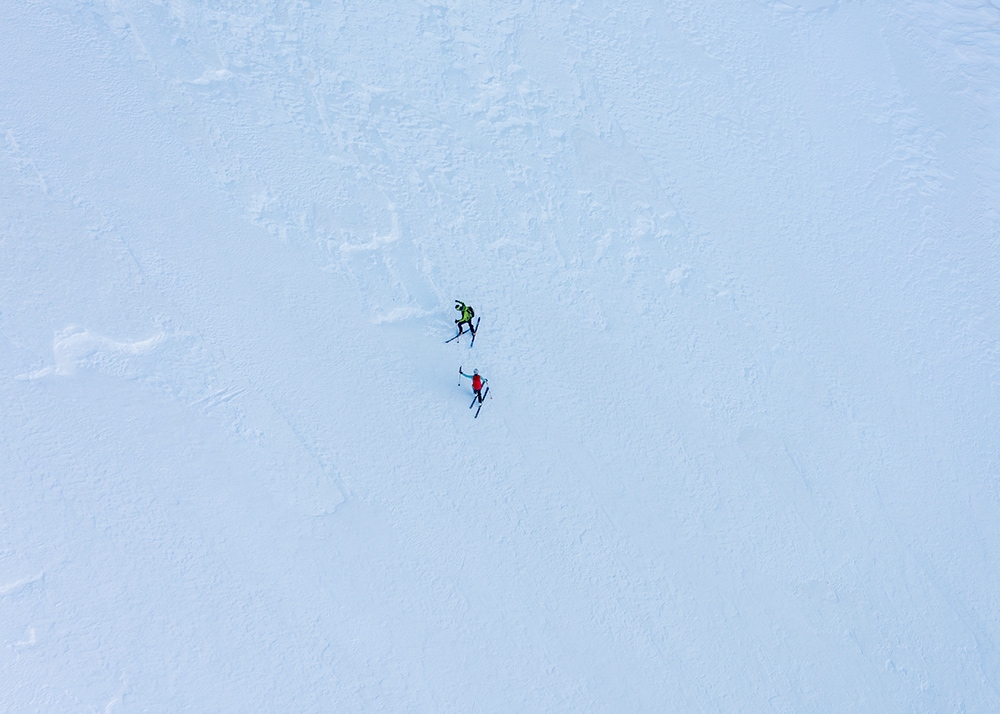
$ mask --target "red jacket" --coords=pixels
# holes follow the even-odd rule
[[[472,386],[474,391],[478,392],[482,389],[483,385],[483,381],[479,374],[475,374],[472,379]]]

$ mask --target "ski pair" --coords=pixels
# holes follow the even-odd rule
[[[474,418],[477,418],[480,411],[482,407],[483,402],[490,391],[488,385],[482,393],[482,399],[479,399],[478,395],[475,396],[469,408],[471,409],[476,403],[477,400],[479,400],[479,406],[476,411]]]
[[[480,320],[482,318],[477,318],[475,328],[470,323],[470,332],[472,336],[472,340],[470,342],[470,348],[473,346],[478,329]],[[446,344],[458,339],[464,332],[459,332],[459,333],[445,342]]]

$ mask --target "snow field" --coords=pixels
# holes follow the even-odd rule
[[[0,656],[9,686],[0,688],[0,709],[12,711],[416,711],[993,712],[1000,706],[998,636],[997,283],[1000,173],[995,5],[956,1],[880,6],[843,2],[412,3],[394,6],[279,0],[233,3],[48,0],[0,7],[0,437]],[[472,303],[483,322],[474,349],[451,343],[454,298]],[[492,397],[474,422],[457,366],[488,376]]]

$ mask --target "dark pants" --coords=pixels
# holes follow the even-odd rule
[[[463,333],[462,325],[468,325],[470,332],[474,332],[471,320],[464,321],[456,321],[459,329],[459,334]]]
[[[479,390],[474,392],[476,397],[478,398],[479,403],[481,403],[484,401],[483,390]]]

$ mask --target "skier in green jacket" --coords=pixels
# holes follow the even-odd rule
[[[470,332],[475,336],[475,330],[472,323],[472,320],[475,314],[473,308],[465,304],[464,302],[456,300],[455,309],[460,312],[460,318],[455,320],[459,330],[459,335],[463,334],[463,325],[468,325]]]

